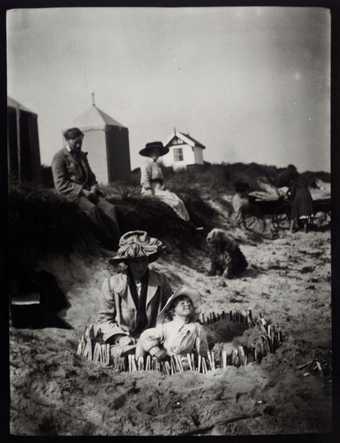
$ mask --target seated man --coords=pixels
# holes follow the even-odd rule
[[[97,231],[97,235],[103,240],[105,246],[116,250],[120,236],[115,207],[104,198],[102,192],[99,190],[96,178],[89,165],[87,157],[87,153],[81,151],[82,143],[84,135],[78,128],[70,128],[64,132],[65,146],[54,155],[52,162],[52,171],[54,183],[56,190],[70,201],[76,202],[81,211],[85,213],[93,224]]]

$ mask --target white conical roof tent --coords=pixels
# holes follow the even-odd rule
[[[97,180],[101,183],[110,183],[116,180],[124,180],[128,178],[131,170],[130,162],[129,139],[129,131],[127,127],[123,125],[96,106],[94,99],[94,93],[92,93],[92,106],[72,121],[74,125],[84,132],[83,150],[88,153],[88,158],[92,168],[97,176]]]
[[[105,129],[106,126],[111,126],[126,127],[114,119],[95,105],[93,104],[90,108],[76,118],[74,122],[77,127],[85,129]]]

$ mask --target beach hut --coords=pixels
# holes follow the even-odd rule
[[[88,157],[90,165],[96,176],[99,183],[106,184],[118,180],[124,180],[128,178],[130,174],[129,132],[127,128],[96,106],[94,99],[94,95],[92,95],[92,106],[82,114],[74,120],[74,126],[78,127],[84,134],[83,151],[88,152]]]
[[[38,115],[14,99],[7,97],[7,155],[8,177],[9,181],[13,180],[21,183],[26,182],[39,183],[41,178],[41,165],[38,128]]]
[[[190,165],[201,165],[204,163],[203,156],[204,145],[195,139],[189,134],[178,131],[175,129],[173,133],[163,144],[169,148],[168,153],[162,157],[162,161],[165,166],[169,167],[173,167],[175,169],[180,168],[184,168]]]

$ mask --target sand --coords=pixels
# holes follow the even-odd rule
[[[17,435],[178,435],[189,433],[200,435],[226,435],[329,432],[331,428],[331,378],[308,368],[298,369],[299,366],[315,358],[321,361],[330,359],[331,335],[330,231],[292,234],[284,232],[276,240],[265,240],[259,244],[242,244],[241,248],[250,263],[250,268],[242,278],[227,281],[220,278],[207,276],[208,259],[202,255],[187,257],[170,255],[152,265],[166,274],[175,289],[183,283],[196,288],[202,293],[201,306],[202,313],[250,309],[256,314],[260,313],[282,328],[285,341],[276,352],[265,357],[260,364],[252,363],[240,368],[230,366],[204,375],[189,372],[168,377],[156,372],[118,373],[81,359],[76,354],[76,347],[85,325],[94,318],[102,281],[111,272],[105,260],[74,255],[68,258],[51,257],[40,266],[53,273],[72,304],[66,318],[74,329],[70,330],[47,328],[36,330],[10,328],[10,357],[11,401],[10,432]]]

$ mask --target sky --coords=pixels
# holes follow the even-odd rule
[[[130,151],[132,168],[140,166],[144,159],[137,153],[147,142],[167,139],[174,129],[188,133],[205,145],[204,160],[215,163],[254,162],[281,167],[293,162],[300,170],[330,170],[330,12],[323,8],[251,7],[211,7],[207,8],[57,8],[12,10],[7,13],[7,94],[38,114],[40,147],[42,163],[50,164],[54,153],[62,147],[62,129],[72,126],[75,118],[91,106],[91,92],[95,91],[95,101],[97,106],[129,129]]]

